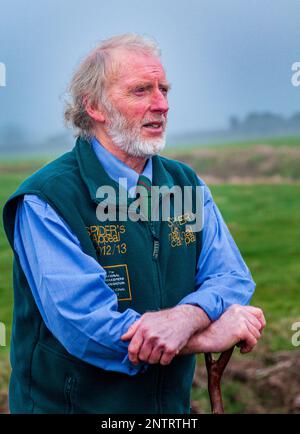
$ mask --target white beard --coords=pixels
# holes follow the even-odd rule
[[[111,121],[107,127],[107,132],[115,145],[128,154],[135,157],[149,157],[157,154],[164,148],[166,140],[165,132],[162,137],[155,139],[140,139],[140,126],[132,127],[129,124],[126,118],[107,101],[106,100],[105,107]]]

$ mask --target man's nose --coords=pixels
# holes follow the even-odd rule
[[[156,90],[155,90],[152,96],[151,103],[151,108],[150,106],[151,111],[158,112],[163,114],[167,113],[169,109],[167,97],[160,89]]]

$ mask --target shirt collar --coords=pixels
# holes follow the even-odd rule
[[[91,144],[94,151],[99,161],[107,173],[114,181],[118,183],[120,178],[127,178],[127,188],[128,190],[137,185],[138,179],[140,175],[138,173],[116,157],[104,147],[101,144],[94,136],[91,140]],[[146,176],[152,183],[152,158],[150,157],[146,162],[142,175]]]
[[[92,146],[91,140],[88,141],[82,137],[77,137],[76,144],[72,151],[77,162],[79,171],[82,179],[86,185],[92,200],[99,204],[100,200],[97,195],[97,193],[99,186],[112,186],[115,190],[116,197],[119,197],[119,190],[124,189],[125,185],[119,184],[119,174],[116,182],[110,175],[109,175],[98,158]],[[170,173],[176,169],[174,167],[171,172],[169,171],[170,164],[169,160],[158,155],[154,155],[151,159],[151,168],[153,175],[152,180],[152,184],[159,187],[164,186],[171,188],[174,186],[174,176]],[[135,188],[128,192],[127,193],[130,200],[134,199],[134,193],[130,194]],[[164,196],[170,194],[170,192],[161,191],[160,200]],[[182,170],[174,160],[170,166],[177,167]],[[147,174],[147,171],[142,172]]]

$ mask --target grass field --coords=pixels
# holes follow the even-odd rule
[[[220,143],[216,144],[212,144],[208,146],[200,146],[197,144],[168,146],[165,153],[173,153],[174,151],[179,154],[180,153],[186,153],[187,151],[193,153],[197,149],[203,147],[207,149],[219,149],[230,148],[243,149],[250,148],[259,144],[269,145],[273,147],[299,147],[300,143],[300,136],[296,136],[282,137],[277,137],[263,138],[253,139],[245,141],[236,141]]]
[[[291,337],[291,324],[296,321],[300,321],[300,305],[299,301],[300,273],[300,184],[282,185],[209,185],[214,197],[250,269],[257,284],[257,288],[252,304],[260,306],[264,309],[267,321],[267,326],[264,335],[257,348],[257,352],[263,351],[292,350]],[[0,237],[0,321],[6,325],[8,343],[11,330],[12,306],[12,284],[11,273],[12,255],[3,231],[1,223]],[[13,164],[7,163],[0,165],[0,195],[1,211],[4,202],[22,180],[41,164],[31,161],[26,164],[22,163]],[[8,356],[8,348],[0,347],[0,404],[7,387],[9,373]],[[234,406],[229,410],[232,412],[240,410]],[[231,386],[230,394],[234,392],[235,384]]]

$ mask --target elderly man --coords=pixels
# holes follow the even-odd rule
[[[11,349],[10,411],[16,413],[187,413],[190,409],[190,393],[197,353],[224,350],[241,341],[241,352],[250,352],[255,345],[266,322],[260,309],[247,306],[255,286],[249,271],[238,250],[205,183],[186,165],[157,155],[164,148],[168,106],[167,94],[170,87],[160,60],[158,48],[152,41],[136,35],[121,35],[102,42],[82,63],[74,75],[70,88],[72,98],[65,112],[66,120],[78,129],[78,138],[74,149],[47,165],[27,179],[9,199],[4,208],[4,226],[14,253],[14,314]],[[145,218],[121,220],[109,214],[107,219],[98,220],[99,187],[108,186],[116,192],[116,209],[120,209],[119,180],[126,179],[128,191],[143,186],[148,193],[152,187],[189,187],[193,190],[192,207],[195,212],[197,187],[204,189],[204,224],[200,231],[187,231],[189,218],[185,214],[177,215],[171,200],[169,220]],[[151,196],[139,194],[141,208]],[[132,204],[135,195],[128,195],[125,208]]]

